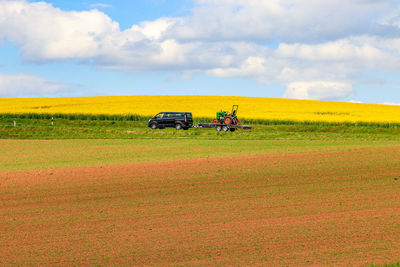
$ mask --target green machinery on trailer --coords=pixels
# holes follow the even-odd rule
[[[209,128],[213,128],[215,127],[217,131],[234,131],[237,129],[250,129],[253,127],[246,125],[242,125],[237,116],[238,109],[238,105],[234,105],[233,104],[231,113],[226,112],[221,110],[216,113],[216,118],[211,122],[213,123],[205,124],[199,123],[198,126],[200,127]]]
[[[229,114],[225,111],[218,111],[216,115],[216,119],[213,120],[212,123],[217,124],[223,124],[230,125],[228,124],[240,125],[240,122],[237,117],[238,105],[233,105],[232,110],[233,111]]]

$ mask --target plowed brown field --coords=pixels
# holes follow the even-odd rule
[[[363,265],[396,262],[400,261],[400,180],[400,145],[359,148],[336,151],[283,152],[279,154],[223,156],[198,159],[185,159],[170,161],[134,163],[117,165],[10,172],[0,172],[0,265],[28,264],[69,265],[99,264],[104,265],[265,265]]]

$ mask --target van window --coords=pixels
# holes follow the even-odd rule
[[[156,115],[155,118],[162,118],[164,115],[164,113],[160,113]]]
[[[192,118],[192,114],[190,113],[186,113],[186,115],[188,118]]]

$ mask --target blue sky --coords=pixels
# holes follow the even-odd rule
[[[392,0],[203,0],[85,1],[50,1],[0,0],[0,97],[30,97],[175,94],[184,95],[226,95],[272,97],[396,104],[400,102],[400,2]]]

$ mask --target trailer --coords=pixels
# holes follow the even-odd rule
[[[203,123],[199,122],[197,127],[200,128],[215,128],[217,132],[218,131],[234,131],[237,129],[252,129],[252,126],[244,125],[227,124],[213,123]]]

